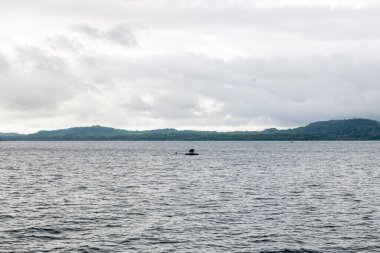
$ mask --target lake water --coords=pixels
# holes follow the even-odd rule
[[[0,142],[0,252],[380,252],[380,142],[143,142]],[[190,148],[195,148],[200,156],[188,156],[182,155]]]

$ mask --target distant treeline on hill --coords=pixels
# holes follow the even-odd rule
[[[336,120],[324,121],[312,123],[306,126],[287,130],[269,129],[262,131],[245,131],[225,132],[185,130],[181,131],[173,129],[164,129],[144,131],[131,131],[111,128],[98,126],[86,127],[78,127],[66,129],[49,131],[40,131],[36,133],[26,135],[14,133],[0,133],[0,141],[236,141],[285,140],[289,141],[296,140],[380,140],[380,123],[374,120],[362,119],[349,119],[345,120]]]

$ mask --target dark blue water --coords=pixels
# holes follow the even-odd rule
[[[0,252],[380,252],[380,142],[144,142],[0,142]],[[195,148],[199,156],[182,156],[189,148]]]

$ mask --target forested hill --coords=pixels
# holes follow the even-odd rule
[[[201,131],[185,130],[181,131],[173,129],[164,129],[144,131],[131,131],[99,126],[85,127],[77,127],[73,128],[49,131],[42,131],[32,134],[24,135],[11,133],[5,134],[0,133],[0,141],[75,141],[118,140],[122,141],[163,140],[173,141],[178,140],[200,140],[204,141],[213,140],[292,140],[380,140],[380,123],[374,120],[360,119],[349,119],[347,120],[335,120],[316,122],[303,127],[285,130],[269,129],[260,132],[252,131],[219,132],[211,131]]]
[[[300,135],[311,135],[322,138],[327,139],[380,139],[380,123],[376,121],[372,120],[364,119],[350,119],[348,120],[334,120],[326,121],[311,123],[305,127],[301,127],[290,130],[289,129],[289,133]]]

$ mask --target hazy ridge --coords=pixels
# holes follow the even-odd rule
[[[0,140],[5,141],[96,141],[107,140],[111,141],[115,140],[126,141],[145,141],[166,140],[171,141],[182,140],[201,141],[224,140],[239,140],[243,141],[256,140],[380,140],[380,124],[378,121],[366,119],[348,119],[344,120],[339,120],[321,121],[308,124],[307,126],[284,130],[279,130],[274,128],[261,131],[241,131],[227,132],[205,131],[166,129],[142,131],[132,131],[99,126],[83,127],[78,127],[49,131],[41,131],[32,134],[0,133]]]

